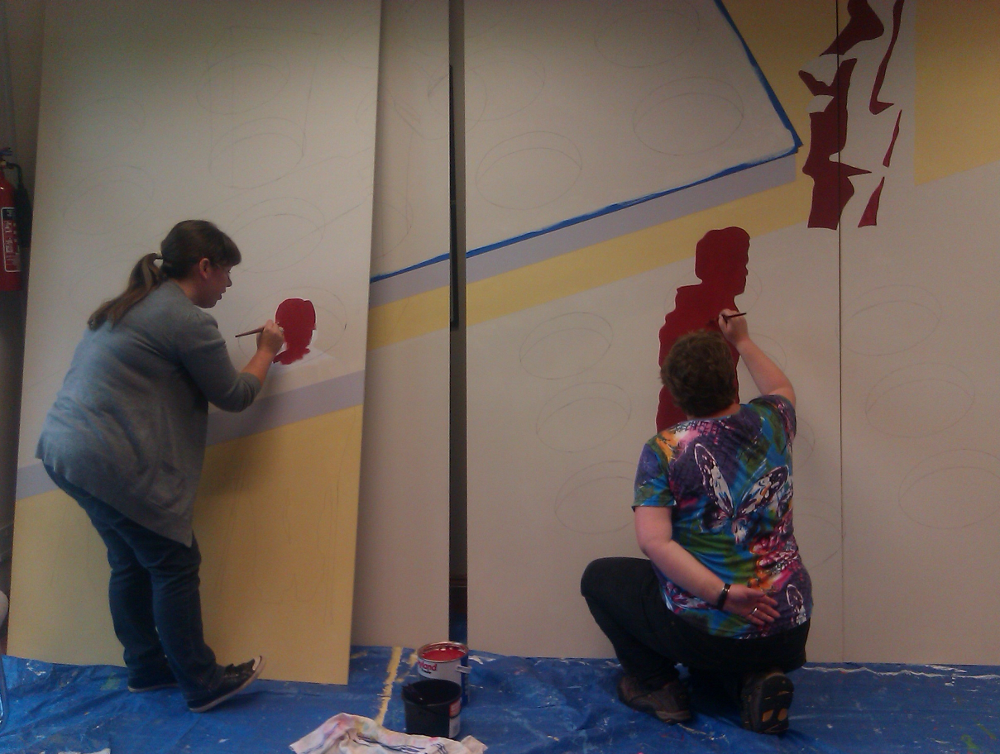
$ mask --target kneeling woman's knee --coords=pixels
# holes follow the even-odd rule
[[[615,558],[602,558],[593,561],[586,567],[581,578],[581,593],[584,597],[593,596],[601,589],[601,585],[605,582],[608,566]]]

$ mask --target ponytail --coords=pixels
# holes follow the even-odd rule
[[[160,244],[161,254],[150,253],[141,258],[132,269],[126,290],[117,297],[103,303],[88,319],[88,327],[94,331],[107,322],[114,326],[136,305],[167,279],[184,279],[202,258],[207,258],[214,266],[235,265],[241,261],[240,251],[230,237],[220,230],[213,223],[203,220],[187,220],[178,223],[174,226]],[[154,263],[159,260],[163,260],[159,266]]]
[[[122,294],[105,302],[92,313],[88,320],[88,327],[92,330],[96,330],[108,320],[113,327],[129,310],[143,299],[166,279],[164,272],[153,263],[161,258],[159,254],[151,253],[142,257],[135,265],[131,271],[126,289]]]

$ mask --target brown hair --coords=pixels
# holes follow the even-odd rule
[[[159,254],[151,253],[144,256],[133,266],[125,291],[118,296],[103,303],[88,319],[88,327],[94,331],[108,321],[113,326],[121,320],[127,312],[167,279],[183,279],[202,258],[207,258],[213,266],[236,265],[241,261],[241,254],[232,239],[211,222],[203,220],[186,220],[176,224],[162,241]],[[161,259],[161,265],[154,264]]]
[[[700,330],[683,335],[674,343],[660,369],[661,379],[670,392],[676,405],[689,416],[696,417],[710,416],[730,406],[738,397],[734,364],[729,346],[720,333],[706,330]]]

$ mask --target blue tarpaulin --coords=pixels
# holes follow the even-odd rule
[[[1000,754],[1000,667],[811,664],[791,675],[796,685],[790,732],[777,737],[753,734],[740,728],[737,712],[716,689],[699,681],[692,683],[696,717],[689,724],[670,726],[623,706],[614,695],[619,668],[615,661],[517,658],[472,652],[469,705],[462,713],[462,735],[473,735],[489,747],[490,754],[558,754],[564,752],[627,754],[663,752],[874,752],[939,752],[943,754]],[[288,745],[340,711],[377,719],[388,688],[384,725],[397,731],[405,728],[400,687],[416,677],[412,650],[394,654],[390,648],[356,648],[352,654],[350,680],[346,687],[261,680],[232,701],[206,714],[189,713],[177,689],[138,694],[128,693],[123,668],[57,665],[8,657],[2,658],[9,688],[9,719],[0,734],[0,752],[94,752],[107,748],[114,754],[177,752],[288,752]]]

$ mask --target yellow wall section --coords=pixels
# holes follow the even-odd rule
[[[921,0],[917,7],[916,88],[915,181],[919,184],[1000,160],[1000,98],[996,95],[1000,78],[1000,0],[982,0],[959,2],[952,0]]]
[[[695,244],[707,230],[736,224],[744,228],[754,237],[807,220],[813,181],[800,173],[808,150],[809,122],[806,107],[811,97],[797,72],[831,44],[836,35],[835,5],[829,0],[729,0],[725,5],[805,145],[796,156],[797,176],[794,182],[717,207],[473,283],[468,287],[468,323],[472,325],[653,269],[694,255]],[[371,309],[369,320],[369,350],[447,326],[448,291],[444,288]]]
[[[362,411],[359,405],[211,447],[208,451],[195,512],[195,528],[202,554],[202,600],[207,641],[223,663],[242,661],[260,652],[269,658],[264,677],[331,683],[347,682],[353,587]],[[107,566],[104,547],[82,510],[61,492],[53,491],[19,501],[16,509],[15,550],[34,554],[20,559],[13,575],[9,653],[56,662],[121,664],[121,648],[114,637],[107,605]]]
[[[448,287],[442,287],[370,309],[369,313],[367,346],[369,350],[399,342],[437,330],[448,327],[450,320],[450,296]]]

